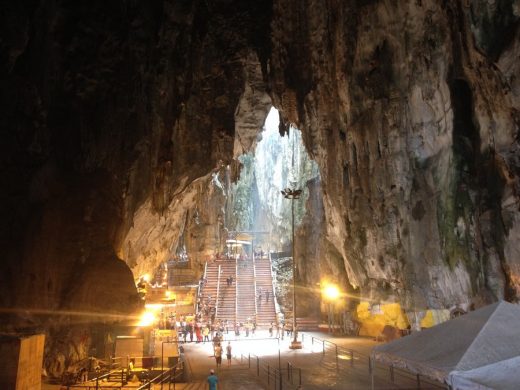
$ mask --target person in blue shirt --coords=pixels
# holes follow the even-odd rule
[[[210,371],[210,375],[208,376],[207,381],[209,385],[209,390],[217,390],[218,377],[215,374],[214,370],[212,368]]]

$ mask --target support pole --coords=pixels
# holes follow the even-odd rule
[[[375,364],[372,359],[369,358],[369,369],[371,377],[371,390],[374,390],[374,374]]]
[[[161,344],[161,376],[164,372],[164,341],[162,341]],[[161,390],[163,390],[163,383],[161,380]]]

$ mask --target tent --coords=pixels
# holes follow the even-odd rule
[[[425,330],[374,348],[372,356],[374,362],[382,362],[432,379],[442,383],[446,382],[450,373],[454,371],[465,372],[520,356],[520,306],[501,301]]]
[[[517,390],[520,385],[520,355],[516,357],[467,371],[454,371],[449,374],[447,383],[454,389],[459,390],[493,390],[497,389],[504,390]]]

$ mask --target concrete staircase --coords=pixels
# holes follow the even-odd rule
[[[218,302],[216,318],[220,320],[229,320],[230,324],[234,324],[235,320],[236,310],[236,260],[225,260],[217,262],[220,264],[221,272]],[[233,277],[233,281],[232,285],[228,287],[226,280],[231,276]]]
[[[205,272],[206,284],[202,289],[200,294],[201,302],[207,303],[210,296],[211,298],[211,305],[215,305],[217,294],[218,275],[219,269],[218,265],[215,261],[214,263],[208,264],[207,263]],[[210,319],[210,316],[203,315],[203,321],[207,323]],[[199,306],[199,310],[201,309]]]
[[[253,263],[252,260],[239,260],[237,264],[237,322],[245,322],[249,318],[254,319],[256,315],[255,296],[255,283]]]
[[[268,325],[272,322],[276,322],[275,306],[271,270],[271,265],[268,257],[257,257],[255,260],[256,288],[258,293],[262,289],[262,295],[261,299],[257,299],[257,323],[259,326]],[[266,291],[268,292],[269,297],[266,301]]]
[[[218,260],[206,265],[206,285],[202,288],[200,296],[203,302],[207,302],[207,298],[211,296],[211,305],[217,304],[216,315],[216,320],[227,320],[232,324],[237,321],[244,322],[249,318],[256,319],[258,326],[266,326],[275,321],[276,317],[272,282],[271,267],[269,259],[266,257],[253,260]],[[261,287],[263,293],[261,303],[257,299],[257,293]],[[229,288],[226,281],[232,275],[234,280]],[[211,318],[205,315],[202,321],[207,321]],[[266,291],[269,291],[269,298],[266,302]]]

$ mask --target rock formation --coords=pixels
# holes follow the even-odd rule
[[[0,276],[0,304],[4,309],[3,327],[49,327],[66,321],[60,316],[42,316],[35,313],[67,312],[129,314],[139,307],[133,279],[166,259],[177,239],[190,230],[208,240],[197,248],[201,254],[213,245],[220,226],[226,166],[231,181],[238,178],[236,157],[253,149],[271,103],[281,111],[283,134],[291,123],[301,129],[307,150],[319,165],[325,229],[317,246],[325,251],[318,259],[305,252],[302,273],[317,261],[324,272],[341,270],[339,280],[354,287],[361,297],[400,302],[406,310],[467,306],[500,299],[517,300],[520,295],[519,131],[520,121],[519,0],[350,0],[344,1],[254,0],[168,0],[153,2],[60,3],[46,1],[3,4],[0,15],[2,135],[0,165],[5,185],[0,198],[2,265]]]
[[[518,59],[518,2],[455,1],[451,2],[425,1],[307,2],[306,7],[299,7],[296,1],[284,0],[274,2],[272,31],[273,43],[270,65],[270,79],[273,99],[285,118],[302,128],[307,148],[320,166],[328,240],[343,259],[349,282],[360,288],[361,296],[399,301],[407,308],[439,308],[505,298],[518,298],[518,260],[513,254],[517,234],[518,196],[517,154],[518,116],[517,66],[513,58]]]

